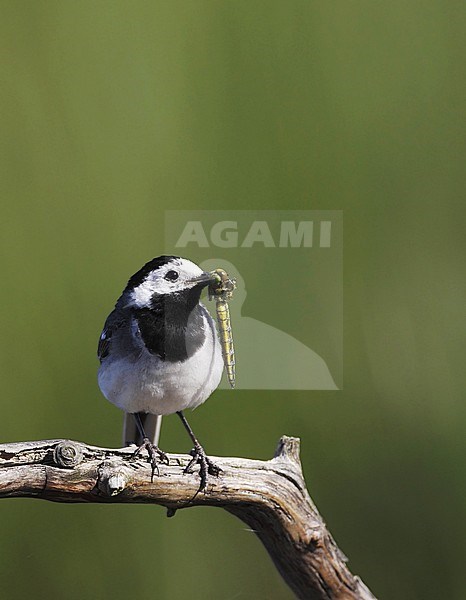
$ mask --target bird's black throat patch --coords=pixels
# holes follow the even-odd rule
[[[194,354],[205,341],[204,321],[201,307],[199,303],[202,286],[197,286],[188,290],[172,294],[155,295],[152,299],[150,308],[137,308],[133,309],[142,339],[149,352],[158,356],[163,360],[173,362],[185,360]]]

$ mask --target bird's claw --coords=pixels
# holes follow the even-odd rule
[[[136,458],[144,448],[147,450],[151,465],[152,472],[151,473],[151,481],[153,481],[154,474],[157,473],[157,476],[161,476],[160,475],[159,463],[165,463],[168,467],[169,463],[169,458],[167,454],[151,442],[148,438],[144,438],[143,443],[136,450],[132,456],[132,459]]]
[[[214,476],[218,476],[222,470],[217,465],[208,458],[202,446],[198,444],[191,450],[190,454],[192,458],[188,465],[184,468],[184,474],[192,473],[195,465],[199,464],[200,485],[197,493],[196,494],[202,491],[206,488],[209,474]]]

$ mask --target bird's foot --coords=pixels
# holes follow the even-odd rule
[[[192,473],[194,465],[199,464],[200,468],[199,474],[200,476],[200,485],[196,494],[204,490],[207,484],[209,474],[211,475],[218,476],[221,471],[220,467],[219,467],[208,458],[203,448],[200,444],[196,444],[194,448],[191,450],[190,455],[193,457],[184,470],[184,473]]]
[[[137,449],[132,456],[132,460],[140,454],[142,450],[146,449],[147,450],[152,470],[151,477],[151,481],[153,481],[154,474],[157,473],[157,476],[161,476],[160,475],[159,463],[165,463],[168,467],[169,463],[169,458],[167,454],[151,442],[148,438],[144,438],[142,444]]]

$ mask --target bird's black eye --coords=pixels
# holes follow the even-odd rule
[[[169,270],[165,275],[164,278],[169,281],[173,281],[172,282],[177,280],[179,276],[179,273],[173,270]]]

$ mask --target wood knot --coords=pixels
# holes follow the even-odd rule
[[[53,461],[59,466],[65,468],[73,468],[82,462],[83,458],[83,452],[80,444],[65,439],[64,441],[60,442],[55,446],[53,454]]]
[[[278,445],[275,451],[274,458],[282,458],[290,460],[296,463],[300,464],[300,439],[298,438],[286,436],[282,436],[279,441]]]
[[[307,537],[304,541],[304,545],[308,551],[314,552],[323,546],[323,537],[321,532],[317,531],[311,531]]]
[[[103,495],[110,497],[120,494],[126,487],[129,479],[127,471],[123,468],[110,461],[100,464],[98,471],[98,480],[97,487]]]

